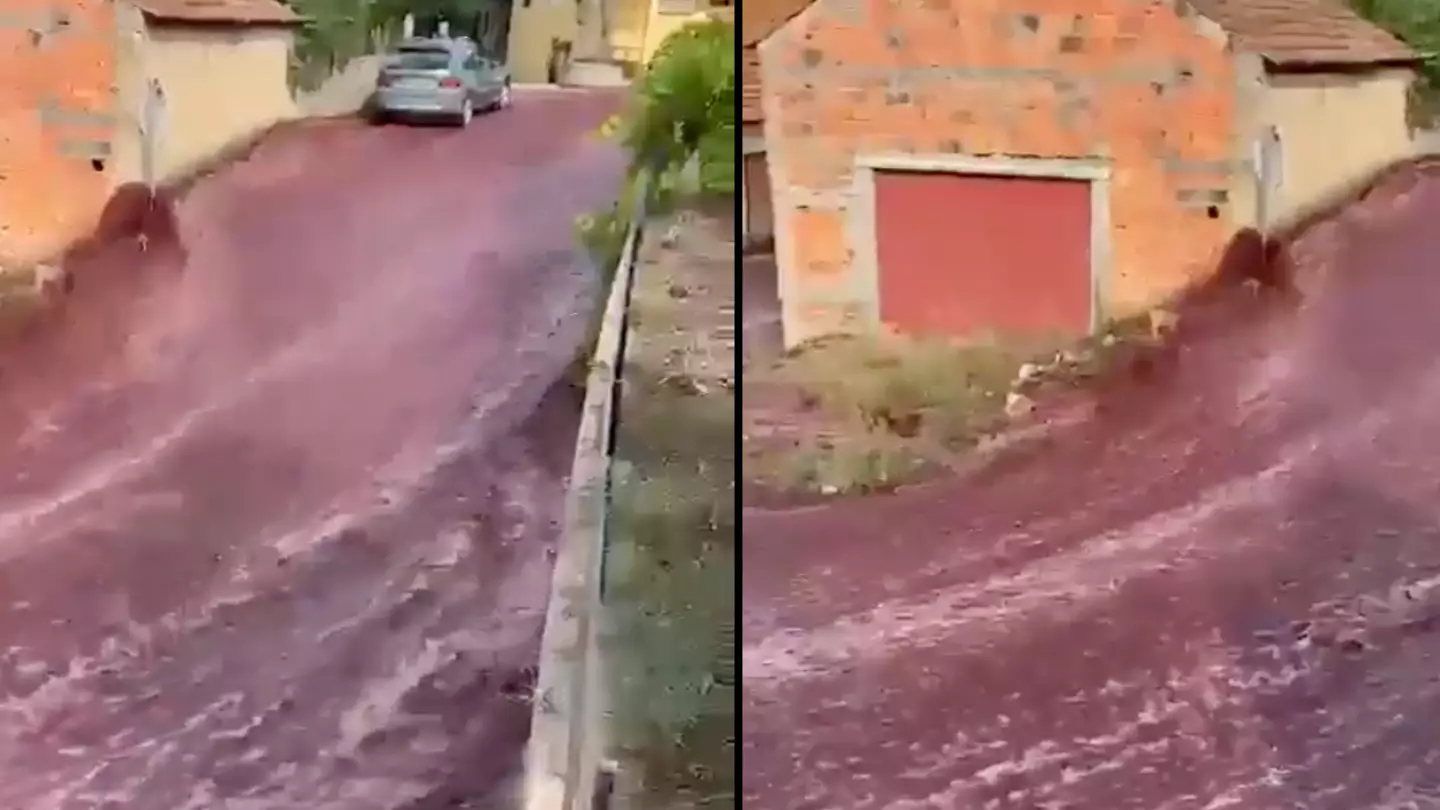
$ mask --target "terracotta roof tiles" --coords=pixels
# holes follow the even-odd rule
[[[741,19],[741,44],[748,47],[758,44],[811,5],[815,0],[746,0]]]
[[[1415,51],[1385,30],[1361,17],[1339,0],[1190,0],[1195,9],[1231,33],[1239,50],[1257,54],[1276,67],[1336,67],[1394,63],[1414,63],[1419,58]]]
[[[1340,0],[1187,0],[1194,9],[1233,35],[1237,49],[1262,56],[1270,66],[1280,70],[1302,68],[1322,69],[1391,64],[1413,64],[1421,59],[1416,52],[1389,32],[1360,17]],[[763,120],[757,45],[809,6],[813,0],[752,0],[742,14],[742,123],[755,124]]]
[[[137,0],[136,5],[147,17],[157,21],[179,23],[223,25],[295,25],[302,22],[302,18],[286,5],[275,0]]]

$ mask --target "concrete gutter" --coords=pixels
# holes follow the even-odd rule
[[[615,420],[633,274],[644,210],[638,211],[628,232],[609,294],[590,366],[542,640],[533,704],[531,732],[525,756],[524,810],[592,810],[606,749],[604,669],[597,640],[602,626],[602,575],[606,541]]]

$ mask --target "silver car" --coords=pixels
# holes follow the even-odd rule
[[[477,111],[508,108],[512,100],[511,80],[507,67],[479,53],[474,43],[467,39],[433,38],[405,40],[384,62],[378,76],[374,100],[374,113],[378,120],[398,120],[439,119],[461,127],[468,125]]]

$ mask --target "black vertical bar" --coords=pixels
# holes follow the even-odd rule
[[[597,770],[592,790],[590,810],[608,810],[612,807],[616,781],[614,769],[610,767],[603,767]]]

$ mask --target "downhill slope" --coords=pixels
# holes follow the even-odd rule
[[[583,338],[594,278],[574,248],[573,219],[616,198],[624,157],[588,135],[616,106],[606,95],[551,92],[523,96],[512,110],[478,119],[469,130],[369,128],[354,122],[299,124],[274,133],[252,154],[197,184],[175,210],[178,239],[120,240],[73,259],[75,288],[55,317],[0,355],[0,806],[8,809],[267,810],[455,807],[493,791],[515,769],[530,715],[526,699],[549,583],[549,556],[574,432],[575,404],[554,396],[554,384]]]
[[[744,795],[756,810],[1067,808],[1074,810],[1351,810],[1440,804],[1440,758],[1432,719],[1440,707],[1440,325],[1439,170],[1408,164],[1285,240],[1280,258],[1293,276],[1293,290],[1261,293],[1222,284],[1192,296],[1171,349],[1072,406],[1048,441],[972,476],[885,496],[796,511],[747,514],[743,571]]]

